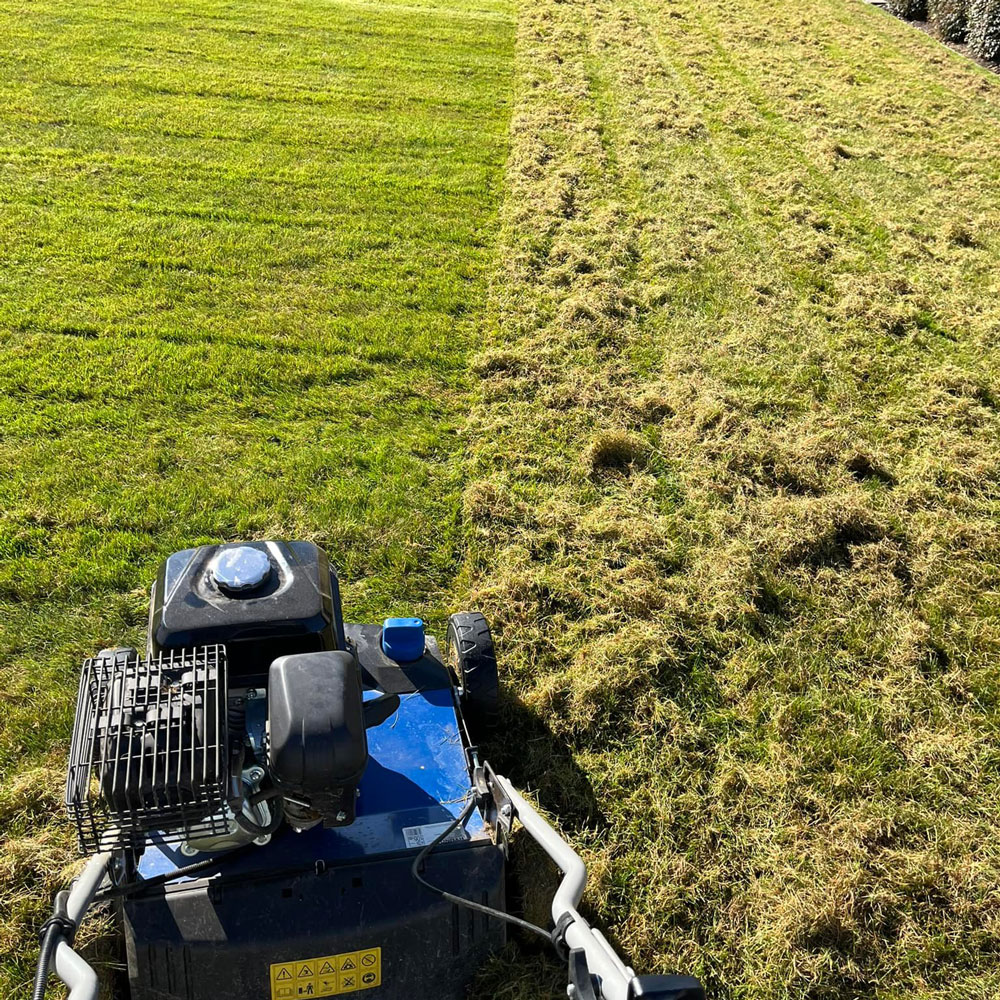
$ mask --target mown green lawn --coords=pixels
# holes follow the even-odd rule
[[[592,864],[591,911],[638,969],[695,971],[716,1000],[979,1000],[1000,992],[1000,81],[860,0],[520,0],[515,43],[510,9],[306,1],[292,6],[151,5],[127,10],[43,1],[0,8],[6,43],[0,54],[0,384],[0,955],[0,994],[24,996],[34,932],[70,853],[56,822],[75,668],[86,652],[142,633],[148,580],[163,553],[196,541],[252,535],[307,535],[325,544],[344,571],[349,614],[366,618],[411,608],[438,622],[450,601],[481,605],[501,639],[505,733],[488,748],[494,764],[537,795]],[[477,995],[523,1000],[565,995],[562,968],[530,945],[490,966]],[[514,865],[529,917],[542,921],[553,874],[521,840]]]
[[[466,357],[480,330],[506,143],[513,23],[504,0],[459,0],[449,5],[350,2],[222,3],[205,0],[118,5],[44,0],[0,7],[0,488],[0,996],[24,997],[35,930],[67,856],[63,830],[47,822],[57,805],[79,660],[100,646],[139,638],[144,625],[147,585],[165,553],[198,542],[246,537],[309,537],[324,545],[343,572],[349,616],[362,621],[409,609],[439,622],[459,554],[457,511],[462,483],[456,456],[469,387]]]

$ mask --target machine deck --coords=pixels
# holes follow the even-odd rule
[[[370,989],[379,997],[462,996],[470,974],[505,938],[502,924],[450,905],[419,887],[408,872],[414,855],[463,810],[471,781],[449,676],[432,639],[424,658],[403,668],[382,656],[376,626],[347,626],[346,632],[363,665],[366,701],[387,690],[400,696],[399,709],[368,733],[369,763],[360,783],[356,819],[350,826],[297,833],[283,826],[268,845],[219,856],[219,865],[125,903],[124,918],[134,1000],[215,1000],[222,994],[247,1000],[290,1000]],[[453,892],[503,908],[503,857],[475,810],[463,834],[441,845],[427,861],[427,877]],[[152,840],[138,866],[142,878],[167,874],[211,856],[182,854],[177,846]],[[248,728],[253,742],[263,737],[264,699],[250,698],[248,703]],[[358,965],[363,957],[373,965],[357,974],[339,964]],[[136,961],[135,941],[144,941],[142,961]],[[321,978],[319,967],[337,971]],[[413,991],[423,981],[428,992]]]

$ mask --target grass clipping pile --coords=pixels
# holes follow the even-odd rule
[[[1000,83],[878,11],[830,0],[806,7],[741,0],[527,0],[520,10],[517,99],[492,334],[477,363],[483,386],[470,430],[472,473],[464,502],[470,542],[464,586],[497,626],[505,669],[507,733],[489,753],[552,810],[593,867],[595,908],[638,969],[696,971],[716,998],[986,997],[1000,992],[1000,716],[1000,425],[998,244]],[[537,964],[514,983],[505,965],[496,996],[538,996]],[[525,879],[528,911],[539,904],[533,875]]]

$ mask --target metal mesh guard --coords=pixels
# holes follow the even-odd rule
[[[225,647],[217,645],[164,652],[154,659],[142,660],[129,651],[115,650],[87,660],[82,668],[67,780],[66,801],[69,816],[76,825],[81,849],[87,852],[132,846],[148,832],[158,831],[166,842],[226,832],[229,823],[225,810],[227,786],[227,720]]]

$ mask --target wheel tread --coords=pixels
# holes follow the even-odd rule
[[[477,612],[463,612],[452,615],[449,620],[448,645],[455,648],[458,679],[462,687],[462,707],[469,723],[477,729],[486,730],[495,724],[498,713],[498,699],[499,689],[496,657],[491,633],[485,617]]]

